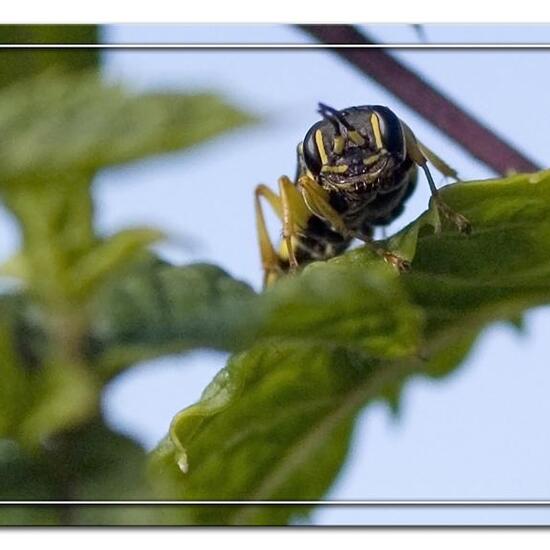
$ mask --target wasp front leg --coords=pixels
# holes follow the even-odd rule
[[[427,147],[418,141],[412,131],[405,123],[401,122],[404,130],[407,151],[411,159],[423,170],[429,185],[433,201],[440,215],[444,217],[454,224],[461,233],[471,233],[471,225],[466,217],[450,208],[442,198],[437,188],[427,165],[428,160],[445,176],[450,177],[458,181],[459,179],[456,171],[452,168]],[[436,232],[442,231],[439,222],[436,228]]]
[[[310,214],[299,192],[288,177],[282,176],[279,180],[279,196],[266,185],[257,185],[255,192],[255,203],[257,231],[264,274],[264,287],[268,287],[287,271],[286,264],[291,272],[297,269],[298,263],[294,247],[294,240],[296,236],[307,224]],[[269,235],[266,224],[261,202],[262,197],[268,201],[278,217],[283,223],[283,242],[278,252],[274,248]]]
[[[468,234],[471,233],[471,225],[468,219],[461,214],[455,211],[450,207],[447,204],[441,197],[440,193],[436,187],[430,172],[426,164],[421,165],[429,184],[433,200],[438,212],[455,225],[460,232]],[[436,226],[436,232],[440,232],[441,228]]]
[[[396,268],[400,272],[407,272],[411,270],[411,265],[409,261],[383,247],[377,245],[372,236],[372,231],[368,233],[363,231],[354,233],[354,237],[360,240],[375,253],[380,256],[389,264]]]
[[[364,242],[366,246],[379,256],[383,257],[385,261],[400,271],[408,271],[410,268],[410,263],[406,260],[386,249],[377,245],[373,240],[371,236],[363,232],[355,232],[348,229],[338,212],[334,209],[330,203],[329,193],[315,181],[307,176],[302,176],[298,181],[298,186],[304,198],[306,205],[315,215],[329,223],[333,229],[345,237],[356,238]]]

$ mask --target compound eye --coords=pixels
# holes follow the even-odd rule
[[[374,106],[373,108],[377,116],[384,146],[389,152],[404,158],[406,153],[404,135],[400,120],[398,118],[389,108],[382,106]]]
[[[313,126],[308,132],[303,142],[303,151],[304,161],[307,167],[312,173],[314,175],[320,175],[321,169],[323,163],[317,141],[319,141],[316,132],[320,130],[317,126]]]

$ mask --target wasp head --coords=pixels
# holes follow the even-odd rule
[[[400,120],[390,109],[382,106],[374,106],[354,107],[338,110],[320,103],[319,112],[324,118],[312,126],[304,138],[302,152],[305,166],[323,187],[344,190],[357,190],[371,188],[375,185],[405,159],[406,154],[403,130]]]

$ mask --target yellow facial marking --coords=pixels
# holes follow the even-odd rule
[[[322,134],[320,130],[315,131],[315,140],[319,154],[321,158],[322,164],[324,165],[328,164],[328,158],[324,145],[323,138]]]
[[[383,148],[383,142],[380,127],[379,119],[377,114],[373,112],[370,118],[370,120],[374,135],[375,139],[375,143],[378,150]]]
[[[349,166],[345,164],[341,164],[341,165],[332,166],[330,165],[326,165],[321,168],[321,172],[324,173],[344,173],[348,170]]]
[[[363,160],[363,164],[367,166],[369,166],[376,163],[380,158],[382,156],[379,154],[375,154]]]
[[[361,146],[365,144],[365,140],[357,131],[353,130],[348,132],[348,134],[350,138],[356,145]]]
[[[337,135],[334,139],[333,150],[335,154],[339,155],[343,152],[345,144],[345,140],[344,139],[341,135]]]

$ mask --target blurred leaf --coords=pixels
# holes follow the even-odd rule
[[[80,424],[97,412],[99,396],[99,388],[90,374],[78,365],[55,363],[42,365],[33,372],[26,372],[22,364],[14,360],[15,354],[2,356],[1,372],[3,376],[0,394],[0,437],[10,436],[30,447],[36,446],[53,433]],[[0,341],[0,352],[5,352],[10,342],[3,335]]]
[[[208,94],[136,94],[125,91],[122,87],[104,84],[97,74],[72,75],[48,74],[18,84],[0,91],[0,127],[4,140],[0,153],[0,188],[4,200],[20,223],[24,236],[23,253],[3,266],[3,273],[22,275],[34,295],[51,307],[66,307],[69,301],[80,301],[117,269],[131,259],[160,234],[135,230],[125,231],[100,244],[93,230],[93,211],[90,188],[93,175],[99,168],[193,145],[221,132],[251,121],[250,117]]]
[[[0,500],[114,500],[148,499],[151,495],[145,475],[145,453],[142,448],[125,436],[112,432],[99,419],[82,426],[78,429],[62,433],[50,440],[47,447],[30,453],[10,440],[0,438]],[[167,522],[171,517],[167,510],[154,507],[120,506],[40,506],[3,506],[0,516],[0,525],[27,525],[62,524],[81,525],[154,524]]]
[[[65,49],[45,48],[43,49],[0,49],[0,87],[12,84],[14,81],[31,76],[36,76],[45,70],[54,69],[61,71],[75,71],[99,67],[100,51],[96,49]],[[96,44],[98,40],[98,27],[94,25],[0,25],[0,44]]]
[[[163,234],[158,230],[147,228],[136,228],[121,231],[92,248],[89,252],[80,259],[73,269],[72,276],[73,280],[78,281],[78,292],[85,295],[90,294],[93,289],[107,277],[117,273],[122,268],[126,266],[135,258],[136,254],[142,251],[149,245],[163,238]]]
[[[104,83],[99,75],[91,72],[76,74],[76,70],[95,65],[98,57],[79,50],[58,56],[53,50],[28,51],[29,55],[17,55],[22,66],[0,72],[0,86],[27,74],[34,77],[0,89],[0,129],[3,141],[0,150],[0,194],[20,225],[23,238],[22,250],[3,266],[3,273],[18,277],[25,283],[18,294],[0,296],[0,343],[2,386],[0,390],[0,436],[15,453],[0,465],[0,494],[62,499],[147,497],[148,490],[143,481],[143,451],[118,446],[119,439],[102,426],[98,431],[88,424],[98,413],[101,389],[105,379],[94,368],[94,339],[89,330],[91,303],[107,282],[131,269],[136,260],[150,257],[144,249],[162,235],[158,230],[134,228],[101,240],[94,231],[90,186],[95,173],[102,168],[194,145],[253,119],[211,94],[156,93],[140,94]],[[104,509],[62,507],[55,509],[16,508],[9,509],[2,519],[5,523],[67,523],[71,524],[165,522],[175,517],[172,510],[136,507]],[[61,35],[36,29],[23,40],[63,42]],[[78,42],[86,33],[64,38]],[[213,315],[196,302],[204,315]],[[33,74],[49,69],[38,77]]]
[[[287,341],[328,346],[342,346],[364,352],[373,357],[386,358],[397,358],[414,353],[418,346],[422,319],[420,311],[411,305],[401,287],[397,273],[385,264],[372,265],[369,269],[347,263],[332,262],[327,264],[317,263],[308,266],[300,277],[286,279],[262,294],[252,306],[253,309],[262,311],[264,319],[257,321],[257,331],[254,335],[254,343],[260,339],[281,338]]]
[[[19,222],[23,236],[22,250],[3,266],[2,273],[21,278],[25,289],[16,299],[26,311],[34,308],[32,319],[11,310],[6,327],[0,326],[0,347],[7,359],[1,370],[13,388],[0,392],[0,433],[8,434],[27,446],[36,446],[55,433],[81,424],[97,413],[102,381],[88,361],[93,343],[89,333],[89,306],[97,292],[112,278],[131,268],[133,262],[147,255],[145,248],[163,235],[159,230],[136,228],[120,232],[106,239],[97,237],[93,225],[93,207],[90,188],[94,172],[107,166],[193,145],[231,128],[248,122],[252,119],[210,94],[137,94],[103,82],[100,76],[92,73],[72,74],[49,72],[0,90],[0,128],[4,143],[0,151],[0,189],[3,200]]]
[[[70,308],[69,303],[78,304],[120,266],[127,263],[160,234],[156,232],[132,230],[123,232],[100,244],[94,232],[90,186],[94,173],[105,166],[134,160],[150,155],[190,146],[231,128],[251,121],[250,117],[208,94],[134,94],[118,86],[104,84],[97,74],[75,75],[48,74],[24,81],[0,91],[0,131],[4,139],[0,154],[0,188],[4,201],[20,223],[23,233],[23,252],[4,266],[3,273],[23,275],[32,294],[53,309]]]
[[[51,301],[59,301],[61,297],[74,292],[74,287],[79,284],[71,276],[71,267],[94,247],[98,245],[92,226],[93,212],[89,190],[90,174],[61,174],[52,182],[42,175],[36,175],[33,184],[25,187],[14,187],[4,194],[7,205],[19,220],[23,235],[23,249],[14,257],[9,259],[2,267],[3,274],[15,275],[22,279],[34,294]]]
[[[85,421],[96,414],[99,406],[100,387],[96,375],[76,360],[55,356],[47,339],[39,311],[20,297],[4,297],[0,302],[0,438],[11,438],[30,448],[35,448],[53,433],[73,427]]]
[[[0,433],[0,437],[4,437],[13,433],[20,419],[20,412],[24,405],[27,387],[26,373],[18,358],[11,336],[11,331],[5,319],[0,320]]]
[[[370,364],[343,348],[330,351],[321,347],[282,343],[276,346],[258,346],[251,351],[234,357],[208,387],[199,403],[177,416],[172,425],[170,439],[165,440],[152,456],[151,473],[159,485],[159,494],[170,498],[232,500],[320,499],[326,491],[341,466],[347,452],[354,416],[370,393],[378,391],[385,381],[375,379],[374,363]],[[285,524],[291,512],[285,506],[267,509],[238,506],[218,507],[191,507],[189,516],[182,516],[185,522],[203,524]]]
[[[522,314],[517,314],[519,315],[514,316],[509,319],[509,323],[516,329],[518,333],[523,334],[525,334],[527,329],[526,325],[525,318]]]
[[[445,376],[460,364],[483,328],[492,322],[514,318],[528,308],[550,303],[550,171],[535,174],[449,186],[441,192],[450,205],[468,217],[474,226],[473,234],[467,237],[444,225],[441,235],[433,234],[434,212],[429,211],[389,241],[391,248],[413,260],[413,270],[396,280],[386,276],[370,293],[349,288],[356,302],[370,301],[373,307],[365,309],[369,316],[393,317],[397,305],[404,327],[395,320],[388,325],[395,329],[379,347],[356,345],[370,339],[368,331],[386,328],[381,321],[365,325],[365,329],[355,330],[362,319],[346,324],[346,319],[362,309],[350,298],[332,302],[326,309],[311,273],[326,273],[332,289],[337,283],[331,271],[337,267],[341,272],[363,270],[367,281],[382,260],[362,247],[326,263],[311,266],[293,281],[285,281],[273,288],[283,303],[287,285],[303,285],[296,298],[309,292],[319,301],[320,318],[330,309],[337,338],[322,329],[323,343],[313,335],[308,341],[306,328],[315,329],[313,315],[301,315],[300,306],[287,311],[288,332],[280,321],[274,325],[282,332],[279,341],[258,342],[252,350],[233,357],[204,393],[200,402],[175,416],[169,435],[152,455],[151,472],[161,494],[184,499],[315,499],[322,496],[342,465],[356,413],[377,398],[391,398],[394,407],[402,385],[413,375]],[[252,506],[190,507],[182,520],[202,524],[259,524],[288,522],[300,511],[294,508]],[[410,343],[385,357],[376,354],[381,350],[392,349],[392,338],[415,334],[421,309],[424,326],[417,351]],[[395,299],[379,299],[380,294]],[[414,305],[407,306],[406,295]]]
[[[150,257],[138,265],[126,275],[113,282],[100,294],[92,305],[92,334],[95,364],[107,377],[140,360],[199,347],[210,347],[223,350],[239,343],[234,340],[246,336],[254,322],[254,317],[247,318],[245,314],[253,310],[247,305],[255,295],[247,285],[233,279],[221,269],[214,266],[200,264],[183,267],[175,267]]]
[[[43,365],[33,376],[29,383],[26,396],[27,408],[23,417],[20,421],[18,439],[30,446],[36,445],[55,432],[77,426],[97,413],[99,405],[99,396],[100,388],[93,374],[77,363],[63,363],[59,361],[54,361]]]
[[[367,271],[333,265],[309,267],[302,276],[286,280],[257,298],[249,309],[255,311],[253,333],[257,345],[250,351],[234,357],[206,390],[199,404],[185,411],[173,421],[170,439],[165,441],[153,459],[153,477],[162,479],[161,493],[177,498],[242,499],[293,499],[296,493],[305,499],[318,499],[324,494],[345,457],[354,416],[372,390],[383,390],[388,381],[383,376],[378,381],[373,379],[374,368],[383,359],[393,359],[413,352],[417,348],[421,318],[400,289],[397,275],[388,266],[377,266]],[[283,507],[257,513],[252,516],[238,507],[195,507],[187,510],[195,514],[188,520],[202,523],[283,523],[289,512]],[[226,480],[220,482],[221,471]]]
[[[139,159],[145,156],[173,151],[196,144],[229,129],[251,122],[252,118],[230,106],[212,94],[157,93],[139,94],[130,92],[119,86],[106,84],[96,74],[65,75],[48,73],[36,78],[23,81],[0,91],[0,132],[3,137],[3,146],[0,151],[0,182],[4,187],[14,180],[32,183],[38,174],[49,179],[53,185],[58,175],[72,173],[92,174],[100,168]]]
[[[0,500],[4,501],[11,500],[47,500],[52,498],[54,484],[53,477],[49,472],[45,471],[44,464],[39,461],[34,460],[21,449],[14,441],[0,438]],[[0,516],[0,526],[19,525],[55,525],[59,523],[58,509],[54,507],[50,508],[39,506],[12,506],[2,505]]]
[[[103,283],[127,269],[144,251],[151,244],[164,237],[159,230],[148,228],[135,228],[121,231],[103,240],[94,236],[92,221],[92,206],[88,188],[88,178],[83,176],[79,179],[73,176],[58,179],[54,187],[56,192],[42,180],[39,185],[13,188],[8,194],[8,204],[21,221],[24,235],[23,250],[0,266],[1,274],[19,278],[26,284],[32,295],[43,303],[47,303],[50,309],[73,307],[84,304]]]
[[[260,341],[277,342],[282,338],[304,344],[321,343],[327,347],[345,345],[365,351],[377,357],[399,357],[414,351],[418,341],[420,316],[408,303],[399,288],[396,274],[386,265],[367,271],[328,265],[323,270],[312,265],[302,277],[287,280],[259,296],[218,268],[200,264],[183,267],[175,267],[153,261],[145,264],[111,286],[95,305],[94,337],[99,354],[98,363],[108,372],[115,371],[130,363],[171,352],[179,352],[199,347],[236,351],[244,349]]]

